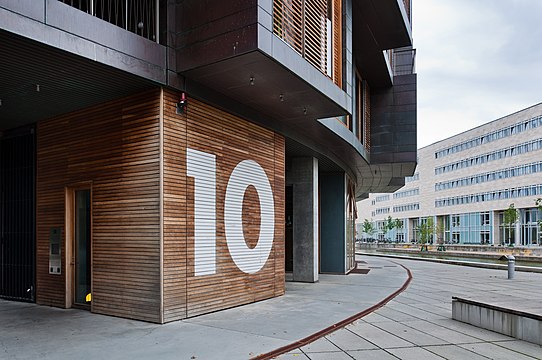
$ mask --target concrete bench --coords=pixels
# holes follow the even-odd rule
[[[537,306],[531,309],[524,305],[525,299],[517,299],[518,302],[513,301],[509,298],[505,301],[500,301],[496,299],[480,301],[476,299],[468,298],[452,297],[452,318],[456,320],[522,340],[542,345],[542,306]],[[537,303],[539,299],[533,299],[532,302]]]

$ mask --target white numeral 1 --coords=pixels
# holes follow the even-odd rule
[[[187,176],[194,178],[194,255],[195,258],[194,267],[195,276],[216,274],[216,156],[211,154],[187,148]]]

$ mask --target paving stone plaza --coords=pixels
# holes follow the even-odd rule
[[[324,275],[318,284],[287,283],[287,294],[277,298],[164,325],[159,325],[100,315],[74,309],[65,310],[17,302],[0,301],[0,359],[94,359],[99,358],[120,359],[248,359],[295,342],[374,305],[401,287],[408,277],[401,264],[412,270],[413,279],[406,291],[375,312],[306,346],[282,355],[278,359],[434,359],[542,359],[542,350],[540,346],[452,320],[451,296],[488,297],[513,295],[529,303],[542,296],[542,274],[518,272],[514,280],[507,280],[507,271],[475,268],[410,260],[394,260],[376,257],[357,257],[367,263],[363,265],[370,270],[367,274],[352,274],[345,276]]]
[[[451,296],[465,296],[482,299],[513,296],[528,303],[542,296],[542,274],[524,273],[516,273],[515,280],[508,280],[506,271],[484,269],[407,260],[392,260],[408,267],[413,272],[413,280],[408,289],[382,308],[362,319],[305,347],[298,349],[280,357],[282,359],[414,359],[542,359],[542,348],[538,345],[519,340],[452,320]],[[371,265],[375,258],[364,259]],[[377,263],[387,261],[378,259]]]

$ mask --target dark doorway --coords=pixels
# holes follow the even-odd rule
[[[285,269],[288,273],[293,271],[293,186],[286,186],[285,197],[285,218],[286,222],[285,227]]]
[[[75,305],[79,305],[88,306],[91,300],[87,297],[91,292],[91,215],[90,206],[91,202],[89,189],[75,190],[74,233],[74,258],[75,262],[74,277],[74,297],[73,301]]]
[[[5,132],[0,139],[0,297],[17,300],[30,301],[35,301],[35,168],[35,143],[34,128],[26,127]]]

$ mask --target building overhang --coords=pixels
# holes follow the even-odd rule
[[[0,70],[2,81],[0,81],[0,131],[21,126],[52,117],[139,92],[156,85],[142,78],[95,61],[90,61],[82,57],[0,29]]]
[[[339,104],[313,86],[306,80],[277,61],[261,51],[256,50],[237,56],[226,59],[183,72],[183,76],[206,87],[211,88],[238,102],[242,103],[269,117],[280,119],[281,127],[304,123],[304,119],[311,119],[347,115],[347,110]],[[334,92],[336,96],[343,99],[343,104],[346,100],[339,88],[315,69],[305,68],[306,72],[313,72],[312,77],[322,77],[316,81],[325,82],[324,87],[328,87],[328,92]]]
[[[363,32],[369,31],[373,40],[381,50],[385,50],[412,45],[412,35],[410,23],[403,0],[357,0],[352,2],[353,10],[354,40]]]
[[[405,11],[403,0],[362,0],[353,2],[353,55],[356,66],[362,77],[373,87],[382,88],[392,86],[393,82],[393,75],[385,51],[391,49],[412,45],[412,38],[409,21]]]
[[[16,127],[139,92],[157,85],[175,86],[179,75],[166,70],[167,48],[60,1],[9,1],[0,3],[0,101],[0,130]]]

